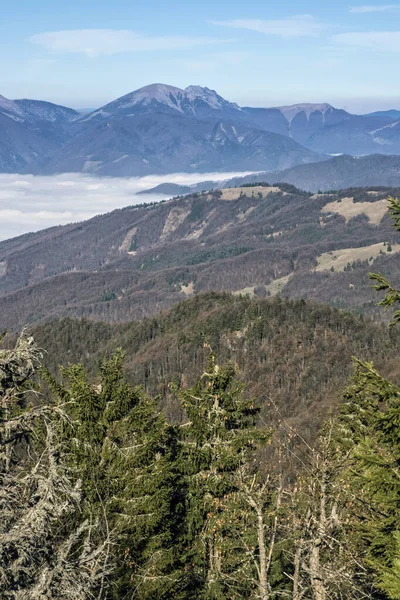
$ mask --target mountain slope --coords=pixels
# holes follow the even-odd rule
[[[0,112],[0,172],[12,173],[17,172],[25,172],[33,162],[45,160],[47,156],[58,148],[61,147],[65,140],[65,133],[50,123],[46,122],[40,124],[29,122],[22,117]]]
[[[226,100],[215,91],[208,88],[193,85],[183,89],[163,84],[153,84],[129,93],[88,114],[80,114],[68,108],[34,100],[9,100],[0,96],[0,115],[20,124],[19,128],[7,123],[7,142],[3,141],[0,158],[0,171],[22,171],[38,174],[48,174],[73,171],[115,176],[135,176],[153,173],[166,173],[174,171],[275,170],[320,160],[324,155],[345,153],[358,156],[374,153],[385,154],[400,154],[400,123],[387,114],[359,116],[335,108],[328,104],[302,104],[270,108],[241,107]],[[24,138],[21,127],[26,129],[26,149],[22,144]]]
[[[392,110],[388,110],[378,111],[364,115],[364,116],[369,117],[387,117],[396,121],[400,120],[400,111],[395,109],[390,109]]]
[[[237,104],[227,101],[214,91],[206,87],[192,85],[183,90],[175,87],[163,84],[151,84],[123,96],[80,119],[84,122],[103,119],[111,117],[115,118],[130,117],[139,114],[152,114],[158,112],[162,112],[166,114],[181,114],[202,119],[210,118],[225,119],[232,118],[237,119],[241,109]]]
[[[222,290],[261,296],[278,294],[322,300],[339,307],[376,315],[376,296],[367,277],[370,270],[387,272],[395,283],[400,279],[399,259],[400,235],[396,233],[387,214],[387,195],[399,195],[400,189],[352,189],[333,194],[311,195],[284,184],[273,186],[265,184],[189,195],[158,204],[129,207],[83,222],[23,236],[0,243],[0,307],[4,326],[13,327],[59,315],[76,315],[112,321],[121,321],[151,315],[191,295],[211,290]]]
[[[80,113],[70,108],[52,103],[43,101],[24,99],[18,99],[13,102],[21,110],[25,118],[37,120],[48,121],[54,123],[68,123],[77,119],[80,115]]]
[[[355,155],[363,155],[375,152],[391,154],[400,153],[400,145],[398,140],[393,137],[385,141],[376,133],[383,128],[392,126],[394,120],[388,115],[354,115],[326,104],[300,104],[278,107],[274,109],[255,109],[247,107],[243,109],[243,113],[248,119],[259,127],[287,135],[301,144],[317,152],[328,154],[348,153]]]
[[[260,182],[268,181],[288,183],[300,189],[311,192],[335,190],[367,186],[390,187],[400,187],[400,157],[376,154],[357,158],[347,155],[343,155],[305,165],[298,165],[285,170],[273,172],[261,172],[218,182],[205,181],[189,186],[170,183],[164,183],[140,192],[141,195],[154,194],[182,195],[205,190],[210,190],[216,187],[222,188],[239,187],[243,185]]]
[[[400,187],[400,156],[372,155],[359,158],[343,155],[312,165],[300,165],[277,173],[265,175],[271,179],[286,182],[309,191],[325,191],[349,187],[375,186]]]
[[[78,113],[71,109],[45,102],[30,100],[10,100],[0,95],[0,172],[29,172],[31,165],[44,163],[48,156],[63,145],[69,137],[66,126],[71,121],[77,117]]]
[[[393,119],[388,115],[374,115],[364,116],[354,115],[343,110],[337,109],[326,103],[320,104],[300,104],[271,108],[240,107],[236,104],[225,100],[213,90],[197,86],[190,86],[184,90],[163,84],[152,84],[123,96],[80,120],[87,122],[108,119],[132,118],[140,114],[178,114],[203,119],[228,120],[236,124],[240,123],[289,137],[310,149],[324,154],[347,153],[357,155],[376,152],[383,153],[400,153],[400,143],[393,136],[384,142],[374,132],[393,123]]]
[[[83,123],[81,131],[57,152],[46,165],[45,173],[81,171],[105,175],[141,175],[153,173],[225,171],[230,170],[252,170],[281,169],[301,163],[320,160],[320,156],[287,137],[253,128],[246,125],[212,119],[203,120],[186,116],[176,111],[172,113],[136,114],[123,118],[117,116]]]

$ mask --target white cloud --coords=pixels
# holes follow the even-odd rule
[[[395,5],[392,4],[388,5],[366,5],[353,7],[349,8],[351,13],[360,14],[376,13],[383,12],[383,13],[388,12],[395,12],[400,10],[400,5]]]
[[[400,52],[400,31],[372,31],[370,32],[352,32],[334,35],[333,37],[333,41],[339,44],[381,52],[385,52],[396,53]]]
[[[145,51],[154,51],[179,49],[224,43],[221,39],[195,37],[187,36],[165,36],[151,37],[129,30],[97,29],[82,29],[80,30],[68,30],[42,33],[34,35],[29,39],[32,43],[37,44],[52,52],[59,52],[85,54],[89,57],[97,57],[103,55],[112,55],[122,53],[129,53]]]
[[[125,206],[160,200],[168,196],[156,194],[144,195],[135,195],[140,191],[149,189],[161,183],[166,182],[188,185],[203,181],[219,181],[240,175],[245,173],[210,173],[192,174],[178,173],[162,176],[154,175],[138,178],[100,178],[87,175],[73,173],[53,176],[44,176],[0,174],[0,240],[10,238],[21,234],[54,226],[87,219],[97,214],[106,212]]]
[[[246,19],[240,19],[228,21],[212,21],[214,25],[226,26],[241,29],[245,29],[269,35],[275,35],[288,38],[293,37],[310,36],[314,37],[319,35],[325,27],[325,25],[312,16],[313,15],[297,15],[286,19],[276,20]]]

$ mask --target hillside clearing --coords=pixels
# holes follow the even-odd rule
[[[229,201],[236,200],[242,195],[250,197],[261,195],[263,195],[259,197],[266,198],[269,194],[281,192],[281,188],[274,186],[267,187],[261,186],[247,187],[227,188],[221,190],[221,199]]]
[[[325,271],[329,270],[333,267],[335,271],[343,271],[346,266],[358,260],[363,261],[373,258],[372,262],[378,257],[380,253],[388,254],[392,255],[400,251],[400,244],[392,244],[392,250],[389,254],[387,250],[388,246],[383,243],[378,243],[370,246],[355,248],[347,248],[338,250],[331,252],[324,253],[317,258],[318,264],[314,271]]]
[[[292,274],[289,274],[274,280],[270,283],[266,285],[262,284],[257,284],[233,292],[234,295],[246,295],[251,298],[255,297],[255,288],[264,288],[267,293],[269,292],[271,296],[274,296],[280,294],[289,280]]]
[[[176,231],[176,230],[185,220],[190,213],[190,209],[186,207],[173,207],[170,211],[166,219],[160,239],[161,240],[165,239],[168,235]]]
[[[347,223],[353,217],[361,214],[365,214],[371,223],[377,225],[379,224],[386,213],[388,209],[388,203],[386,199],[381,200],[374,202],[354,202],[354,197],[347,197],[338,201],[334,201],[329,203],[322,208],[322,213],[331,212],[336,213],[344,217]]]

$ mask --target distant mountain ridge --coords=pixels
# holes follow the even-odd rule
[[[278,171],[262,172],[217,182],[213,181],[205,181],[189,186],[181,185],[167,182],[140,192],[140,195],[152,194],[181,195],[217,188],[225,188],[266,181],[291,184],[299,189],[311,192],[338,190],[347,188],[368,186],[400,187],[400,156],[390,156],[377,154],[357,158],[347,155],[342,155],[321,161],[304,165],[297,165],[286,170]]]
[[[35,100],[23,99],[20,99],[13,101],[21,111],[25,118],[31,119],[35,119],[57,123],[68,123],[74,121],[80,116],[79,112],[73,109],[63,106],[48,102]]]
[[[64,145],[70,137],[68,126],[79,116],[78,112],[66,107],[47,102],[26,99],[16,100],[10,100],[0,95],[0,172],[33,172],[33,165],[42,163],[56,150]]]
[[[108,176],[137,176],[154,173],[237,170],[281,170],[304,164],[321,161],[329,155],[346,154],[357,156],[372,154],[400,154],[400,120],[394,119],[392,111],[367,115],[354,115],[325,103],[317,104],[304,104],[267,108],[242,107],[225,99],[215,91],[205,87],[192,85],[183,89],[159,83],[149,85],[129,93],[89,113],[83,113],[47,102],[25,99],[12,101],[0,95],[0,116],[3,135],[0,141],[0,172],[21,172],[39,174],[48,174],[64,172],[84,172]]]
[[[6,115],[19,121],[37,121],[64,122],[72,122],[80,116],[79,112],[67,107],[44,101],[25,99],[21,99],[11,100],[0,95],[0,114]]]
[[[193,85],[183,89],[163,84],[151,84],[121,97],[86,116],[81,120],[86,121],[98,118],[129,116],[140,113],[167,112],[178,113],[205,119],[217,113],[220,119],[222,113],[224,118],[235,115],[242,110],[237,104],[227,101],[210,88]]]
[[[374,111],[376,112],[369,113],[364,116],[371,117],[387,117],[394,120],[400,120],[400,110],[390,109],[391,110]]]

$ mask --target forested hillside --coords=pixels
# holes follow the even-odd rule
[[[6,327],[17,329],[23,325],[58,316],[78,316],[117,322],[146,317],[179,302],[186,297],[206,291],[228,291],[259,296],[281,295],[297,298],[307,298],[359,313],[377,315],[374,296],[367,278],[371,269],[388,273],[396,283],[400,277],[396,253],[400,248],[400,236],[392,227],[387,211],[387,196],[398,194],[398,190],[385,188],[359,189],[312,195],[287,185],[258,184],[254,186],[218,190],[193,194],[157,204],[129,207],[80,223],[54,228],[0,242],[0,310]]]
[[[306,437],[314,436],[321,422],[338,401],[338,390],[343,387],[352,370],[352,356],[358,356],[361,360],[373,359],[382,372],[400,380],[395,349],[400,348],[400,337],[398,332],[331,308],[299,301],[253,299],[225,294],[208,293],[185,301],[165,314],[138,322],[120,325],[109,325],[86,320],[65,319],[49,322],[32,330],[39,345],[47,350],[44,361],[53,372],[59,364],[81,362],[93,375],[100,360],[118,346],[126,353],[125,368],[130,381],[142,385],[148,393],[160,396],[160,403],[174,422],[181,419],[182,415],[169,391],[169,383],[176,382],[183,385],[192,384],[202,371],[211,347],[222,362],[234,361],[241,379],[246,385],[246,395],[258,397],[264,419],[271,419],[269,400],[274,401],[282,415],[299,428]],[[393,356],[388,356],[388,347],[393,349]]]
[[[378,186],[398,187],[400,183],[400,157],[380,154],[375,154],[355,157],[343,154],[321,161],[308,164],[302,164],[277,172],[262,172],[226,180],[221,182],[217,187],[239,187],[244,184],[268,181],[289,183],[300,189],[316,193],[322,191],[338,190],[348,188]],[[179,195],[216,188],[215,183],[205,181],[191,186],[178,185],[173,183],[164,183],[152,188],[139,192],[140,194],[153,193]]]
[[[308,306],[304,302],[258,301],[212,296],[186,301],[165,318],[129,328],[65,321],[35,332],[49,343],[49,361],[32,338],[24,334],[13,344],[5,338],[0,353],[0,472],[1,476],[0,531],[0,591],[3,598],[93,599],[226,600],[282,598],[397,600],[400,596],[398,561],[398,524],[399,498],[398,465],[400,388],[387,380],[369,363],[357,361],[352,383],[345,385],[351,363],[347,354],[353,351],[376,358],[382,369],[398,377],[390,356],[396,356],[399,338],[383,329],[330,309]],[[159,411],[159,399],[135,384],[143,378],[149,390],[167,375],[171,374],[163,413]],[[124,353],[119,349],[100,361],[99,340],[104,351],[119,339],[126,344],[129,377],[124,376]],[[234,359],[224,365],[203,340],[209,336],[221,354]],[[66,358],[82,355],[91,374],[80,364],[67,365]],[[62,353],[65,366],[61,370],[44,367],[56,361]],[[325,421],[318,435],[315,427]],[[238,370],[248,382],[241,383]]]

